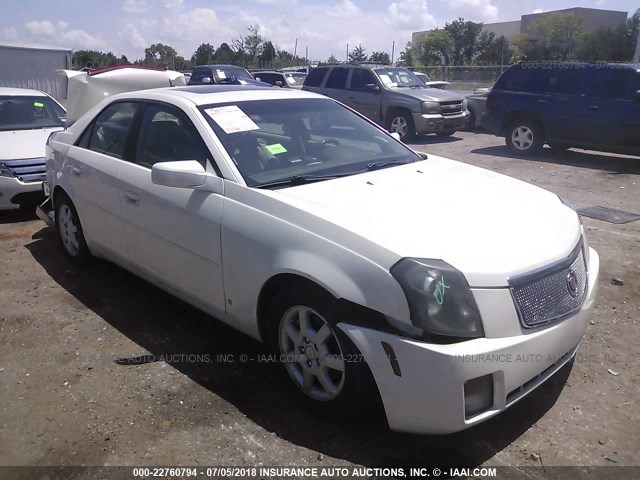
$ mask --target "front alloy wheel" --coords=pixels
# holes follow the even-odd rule
[[[329,323],[316,311],[308,307],[299,305],[291,308],[286,312],[280,323],[280,350],[287,370],[292,379],[299,389],[314,400],[323,401],[334,399],[341,393],[345,378],[345,367],[344,356],[337,339]]]
[[[377,393],[372,375],[365,360],[348,336],[338,327],[338,323],[347,321],[333,296],[319,287],[301,282],[301,285],[290,284],[278,292],[268,314],[267,339],[271,349],[278,357],[277,367],[285,386],[295,398],[313,411],[329,418],[345,418],[355,415],[364,409],[376,404]]]
[[[390,116],[388,123],[387,128],[390,133],[397,133],[402,141],[410,139],[415,135],[415,129],[412,118],[408,112],[398,111]]]

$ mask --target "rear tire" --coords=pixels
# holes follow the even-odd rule
[[[535,121],[528,119],[517,119],[510,124],[506,133],[505,140],[508,147],[512,152],[525,156],[532,155],[541,151],[545,142],[544,133],[543,128]]]
[[[414,138],[416,134],[415,127],[411,114],[405,110],[395,110],[387,117],[387,130],[391,133],[399,133],[401,141],[406,141]]]
[[[372,392],[375,385],[368,367],[361,354],[348,337],[337,325],[340,321],[334,297],[318,287],[303,287],[294,285],[281,292],[269,311],[268,326],[268,342],[272,351],[277,357],[277,366],[288,390],[303,405],[325,417],[332,418],[345,418],[359,413],[371,403]]]
[[[90,253],[85,240],[80,220],[74,205],[67,195],[63,194],[59,194],[55,200],[55,213],[56,229],[64,252],[68,259],[74,264],[80,266],[86,265],[90,259]]]
[[[444,138],[452,136],[455,132],[455,130],[447,130],[449,131],[444,131],[436,132],[436,135]]]

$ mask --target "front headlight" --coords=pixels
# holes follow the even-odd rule
[[[444,261],[412,258],[404,258],[394,265],[390,271],[392,275],[400,284],[408,301],[411,320],[415,327],[419,328],[428,333],[453,337],[474,338],[483,337],[484,333],[480,314],[474,298],[467,281],[462,273]]]
[[[426,101],[421,103],[421,110],[423,114],[436,114],[440,113],[440,106],[438,102]]]
[[[464,98],[462,103],[463,111],[466,111],[468,108],[468,102],[466,98]]]

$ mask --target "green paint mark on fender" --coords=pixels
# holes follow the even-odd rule
[[[434,296],[439,305],[440,305],[444,304],[445,290],[451,287],[448,285],[446,285],[445,280],[443,275],[436,285],[436,288],[434,292]]]

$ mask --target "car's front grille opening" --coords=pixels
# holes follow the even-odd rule
[[[559,320],[575,312],[580,309],[586,296],[588,283],[584,253],[582,248],[577,248],[566,261],[549,267],[533,275],[525,275],[524,278],[510,280],[512,294],[521,323],[526,328],[533,328]]]
[[[452,115],[456,115],[461,113],[463,109],[463,103],[460,101],[448,101],[446,102],[441,102],[440,104],[441,112],[443,116]]]
[[[33,182],[39,182],[44,180],[46,175],[46,159],[43,157],[35,158],[11,160],[5,160],[0,162],[1,165],[10,171],[12,175],[21,181],[26,183]]]
[[[569,360],[575,351],[577,347],[572,349],[561,357],[555,362],[544,370],[520,386],[509,392],[506,398],[506,404],[508,405],[527,393],[550,377],[555,369]]]

